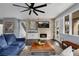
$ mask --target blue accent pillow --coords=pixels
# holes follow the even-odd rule
[[[3,48],[7,47],[7,43],[4,37],[4,36],[1,35],[0,38],[0,49]]]

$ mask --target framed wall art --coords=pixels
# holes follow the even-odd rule
[[[4,21],[3,25],[4,23],[3,28],[3,32],[6,33],[14,33],[15,26],[15,22],[13,21]]]
[[[28,32],[31,32],[29,33],[33,32],[32,33],[37,32],[38,28],[37,27],[37,22],[33,20],[30,20],[29,23],[29,27]]]

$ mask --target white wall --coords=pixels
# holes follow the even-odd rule
[[[47,38],[39,38],[42,39],[53,39],[53,29],[52,31],[53,27],[52,28],[53,24],[53,21],[50,19],[40,19],[37,21],[48,21],[49,23],[49,28],[38,28],[38,32],[39,34],[44,33],[48,34],[47,35]]]
[[[24,20],[16,19],[16,18],[3,18],[2,20],[3,20],[4,24],[6,21],[11,21],[11,22],[14,22],[15,25],[15,30],[14,30],[14,33],[16,35],[16,37],[19,37],[20,38],[20,37],[26,37],[27,38],[28,35],[27,32],[29,30],[28,27],[29,27],[28,21],[29,22],[29,20],[25,19]],[[37,27],[37,34],[39,35],[34,37],[38,37],[37,39],[53,39],[53,26],[52,25],[53,25],[53,22],[52,19],[44,19],[43,17],[42,19],[37,19],[37,20],[36,19],[30,19],[30,20],[33,20],[37,22],[37,21],[48,21],[49,22],[49,28],[39,28]],[[22,27],[21,22],[26,22],[27,23],[27,29],[26,29],[26,32],[24,31],[23,27]],[[46,33],[47,34],[47,38],[40,38],[40,35],[41,33]],[[2,29],[2,26],[1,26],[1,29]],[[3,31],[3,30],[0,30]],[[7,20],[5,21],[5,20]],[[5,21],[5,22],[4,21]],[[2,33],[2,32],[1,32]]]
[[[78,10],[79,10],[79,4],[76,4],[74,5],[68,9],[66,10],[57,17],[55,21],[58,21],[59,25],[58,24],[59,30],[59,38],[55,37],[58,41],[61,41],[61,37],[60,34],[65,34],[64,31],[64,18],[67,14],[68,15],[70,16],[69,20],[70,19],[69,21],[70,25],[70,31],[69,35],[72,35],[72,13]],[[78,41],[79,43],[79,40],[71,39],[72,40]],[[65,40],[67,37],[66,35]],[[56,27],[57,29],[57,26]]]
[[[53,23],[52,19],[47,19],[42,18],[35,20],[35,22],[42,21],[48,21],[49,23],[49,28],[38,28],[37,26],[37,31],[34,35],[34,33],[27,33],[28,38],[29,37],[32,38],[32,37],[36,39],[53,39]],[[47,34],[47,38],[40,38],[40,34]],[[32,20],[32,19],[31,18],[31,20]],[[32,34],[33,34],[33,35],[32,36]],[[29,36],[29,35],[30,35],[31,36]]]
[[[0,35],[3,34],[3,24],[0,24]]]
[[[65,40],[68,41],[78,44],[79,44],[79,36],[70,35],[66,34],[60,34],[61,38],[61,41],[64,41],[62,40],[66,41]]]
[[[0,3],[0,7],[1,9],[0,9],[0,18],[7,18],[8,17],[8,18],[16,18],[16,20],[21,19],[21,20],[26,19],[27,20],[29,17],[30,19],[38,19],[38,18],[41,19],[41,18],[45,18],[46,19],[48,18],[48,20],[51,20],[49,18],[53,18],[53,17],[56,17],[60,13],[72,5],[73,3],[52,3],[52,4],[48,4],[48,6],[47,7],[41,8],[41,10],[45,10],[46,13],[45,14],[42,14],[42,13],[38,13],[39,14],[39,16],[37,16],[36,15],[32,13],[32,15],[28,15],[28,12],[22,13],[19,11],[24,10],[22,8],[14,7],[14,6],[12,6],[13,3]],[[20,29],[20,28],[18,28],[20,26],[18,24],[17,21],[16,21],[16,29],[15,30],[16,35],[18,37],[19,35],[18,36],[19,32],[18,29]],[[52,28],[48,31],[49,37],[51,36],[51,38],[54,37],[52,36],[53,35],[51,31],[52,31]],[[19,5],[22,5],[25,6],[25,4],[19,4]],[[38,5],[38,4],[37,4]],[[51,34],[50,34],[51,33]],[[52,35],[51,34],[52,34]]]
[[[60,33],[64,33],[63,30],[64,32],[63,26],[64,28],[63,21],[64,23],[63,17],[61,17],[56,19],[55,20],[55,40],[56,38],[59,42],[60,40]],[[58,34],[57,36],[57,32],[58,30]]]

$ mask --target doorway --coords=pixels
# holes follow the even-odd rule
[[[79,10],[73,13],[72,14],[72,34],[75,35],[79,35]]]

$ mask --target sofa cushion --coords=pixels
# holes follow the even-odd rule
[[[0,38],[0,50],[2,48],[6,48],[7,47],[7,43],[4,37],[4,36],[1,35]]]
[[[5,40],[6,40],[8,45],[12,44],[15,40],[16,42],[16,38],[14,34],[4,34]]]
[[[15,46],[16,45],[20,48],[22,48],[20,47],[24,45],[24,42],[21,41],[17,41],[13,43],[12,42],[11,46]]]
[[[4,49],[0,52],[0,55],[4,55],[6,56],[9,55],[7,56],[13,55],[11,56],[17,55],[18,51],[19,51],[19,47],[17,46],[9,46],[8,48]]]

